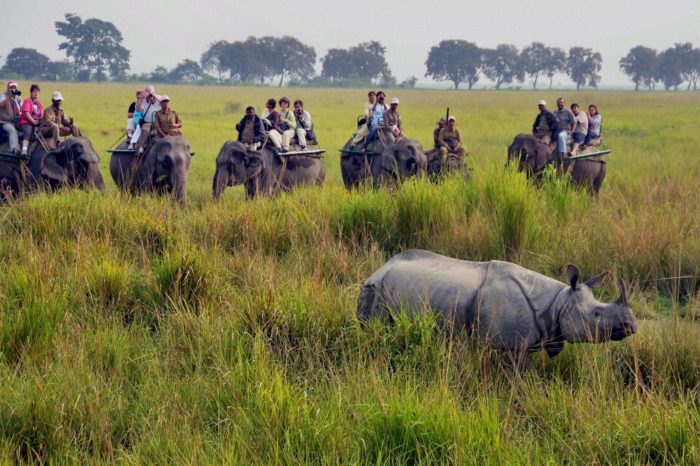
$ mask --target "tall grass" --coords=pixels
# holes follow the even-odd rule
[[[0,310],[0,453],[6,462],[73,462],[292,464],[370,463],[375,464],[655,463],[700,463],[700,303],[690,292],[700,259],[700,195],[696,188],[698,132],[691,131],[698,95],[602,93],[581,95],[605,109],[606,139],[613,150],[601,196],[593,198],[560,181],[535,189],[521,175],[503,169],[507,140],[530,125],[532,93],[470,93],[401,91],[408,133],[427,139],[434,119],[448,103],[457,112],[471,152],[472,180],[455,177],[434,185],[426,180],[411,181],[393,191],[365,189],[350,193],[341,186],[338,158],[330,151],[347,139],[353,108],[363,101],[361,91],[298,90],[314,116],[327,152],[328,180],[323,189],[301,189],[278,198],[247,202],[240,188],[227,191],[219,204],[210,200],[215,153],[232,128],[231,103],[261,102],[270,90],[195,88],[165,88],[184,121],[194,151],[187,203],[179,207],[166,198],[120,196],[111,184],[106,195],[76,191],[37,195],[0,209]],[[640,319],[637,336],[603,345],[569,345],[555,360],[535,353],[531,369],[522,372],[460,331],[450,334],[431,317],[359,326],[354,316],[359,288],[364,280],[393,254],[415,246],[470,260],[508,259],[557,278],[564,263],[577,263],[587,278],[607,267],[628,279],[633,310]],[[119,113],[132,91],[127,86],[62,86],[67,107],[101,151],[115,136]],[[97,92],[110,92],[106,110],[96,117],[82,100]],[[600,291],[601,300],[617,298],[612,279]]]

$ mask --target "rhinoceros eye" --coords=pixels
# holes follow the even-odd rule
[[[599,310],[595,310],[593,314],[596,319],[599,319],[601,314]]]

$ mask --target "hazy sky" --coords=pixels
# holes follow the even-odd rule
[[[0,0],[4,11],[11,4],[16,14],[0,28],[0,54],[3,59],[12,48],[21,46],[35,48],[54,59],[65,57],[56,49],[59,39],[52,24],[68,12],[78,13],[84,19],[95,17],[112,22],[122,31],[125,46],[131,51],[131,69],[137,72],[150,71],[158,65],[170,67],[185,58],[198,59],[210,43],[217,40],[241,40],[251,35],[293,35],[316,49],[319,59],[329,48],[348,47],[363,41],[380,40],[387,48],[387,59],[395,76],[400,80],[413,75],[424,81],[425,62],[429,48],[443,39],[466,39],[484,47],[494,47],[500,43],[511,43],[521,48],[534,40],[566,49],[577,44],[592,48],[603,55],[602,85],[628,84],[628,80],[619,70],[618,61],[631,47],[641,44],[661,50],[679,42],[689,42],[700,47],[700,0],[607,0],[571,1],[541,0],[534,2],[518,0],[447,0],[441,1],[390,0],[376,1],[363,0],[335,1],[326,0],[266,1],[200,0],[196,1],[140,0],[103,1],[95,0],[73,0],[66,2],[43,0],[27,0],[21,3]],[[568,84],[568,79],[562,75],[554,80]]]

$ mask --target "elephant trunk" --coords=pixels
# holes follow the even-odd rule
[[[213,198],[218,201],[229,182],[230,176],[228,167],[224,166],[217,165],[213,185]]]
[[[171,175],[172,193],[173,197],[179,202],[184,202],[186,195],[187,173],[185,166],[174,169]]]

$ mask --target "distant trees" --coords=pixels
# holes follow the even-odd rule
[[[207,50],[201,55],[200,63],[203,70],[216,72],[220,81],[227,72],[229,79],[237,79],[241,81],[258,81],[263,82],[268,79],[279,78],[278,85],[282,86],[286,77],[291,77],[303,80],[309,79],[314,73],[314,67],[316,60],[316,53],[314,48],[304,44],[294,37],[289,36],[277,37],[266,36],[261,38],[251,37],[246,40],[233,42],[219,41],[211,44]]]
[[[657,54],[656,50],[642,46],[638,46],[631,49],[626,56],[621,58],[619,62],[620,69],[629,76],[631,81],[635,83],[635,91],[639,89],[639,86],[643,84],[652,90],[657,74]]]
[[[107,70],[114,79],[122,79],[129,68],[130,53],[122,44],[123,39],[121,33],[112,23],[94,18],[83,21],[80,16],[68,13],[65,17],[66,21],[55,22],[55,28],[58,35],[67,39],[58,45],[59,50],[63,50],[79,70],[78,77],[86,80],[92,77],[100,81],[107,79]]]
[[[525,72],[522,59],[516,46],[506,44],[502,44],[497,46],[495,50],[488,50],[485,55],[484,71],[484,75],[489,79],[495,83],[495,88],[500,89],[503,84],[509,84],[516,80],[519,82],[523,82]]]
[[[672,89],[677,90],[683,83],[687,83],[687,90],[697,90],[697,84],[700,77],[700,49],[695,47],[690,43],[678,43],[658,54],[656,50],[640,45],[632,48],[625,57],[621,58],[619,62],[620,69],[629,76],[630,80],[635,83],[635,90],[638,90],[640,85],[644,85],[650,90],[654,90],[657,82],[662,83],[666,90]]]
[[[589,49],[578,47],[571,48],[568,55],[564,50],[555,47],[551,48],[540,42],[534,42],[527,46],[520,52],[514,45],[500,44],[494,49],[483,49],[473,43],[462,40],[446,40],[431,48],[426,63],[426,76],[438,81],[451,81],[457,90],[461,82],[466,82],[470,90],[482,74],[492,81],[499,90],[503,84],[524,81],[526,74],[533,79],[533,89],[537,89],[538,82],[542,76],[549,78],[549,88],[552,88],[553,78],[556,74],[567,73],[578,89],[582,86],[596,87],[600,80],[599,72],[602,64],[602,58],[600,54]]]
[[[8,73],[31,78],[37,78],[43,76],[47,70],[50,61],[49,57],[41,53],[34,49],[28,48],[13,48],[6,58],[4,71]]]
[[[332,81],[349,80],[366,81],[372,83],[380,83],[395,82],[385,57],[386,49],[379,41],[362,42],[356,46],[345,49],[334,48],[328,50],[327,54],[321,59],[322,68],[321,77]]]
[[[576,47],[572,47],[569,51],[569,56],[566,66],[566,70],[570,78],[576,85],[577,91],[583,86],[597,87],[600,80],[600,75],[598,75],[602,67],[602,58],[600,53],[594,52],[588,48]]]
[[[545,69],[550,59],[550,49],[541,42],[533,42],[533,43],[524,48],[521,55],[525,72],[533,78],[533,89],[537,89],[537,84],[539,76]]]
[[[484,70],[487,52],[480,48],[474,43],[463,40],[444,40],[430,49],[426,63],[426,77],[431,77],[437,81],[451,81],[457,90],[461,82],[466,82],[470,90],[477,81]]]

